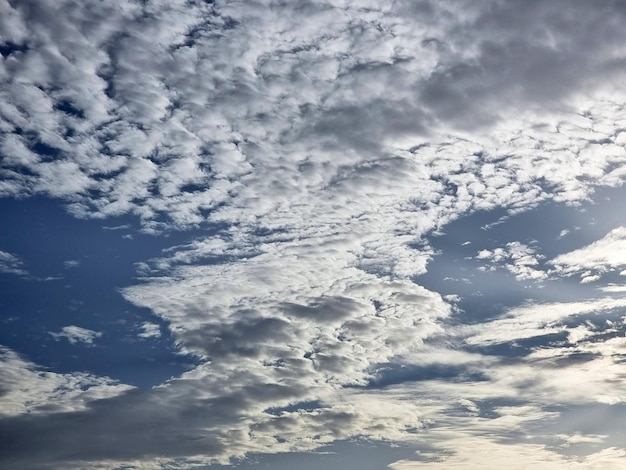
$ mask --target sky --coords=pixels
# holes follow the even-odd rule
[[[626,137],[626,3],[620,0],[411,0],[183,0],[0,0],[0,467],[10,469],[312,469],[409,470],[494,468],[624,469],[626,402]]]

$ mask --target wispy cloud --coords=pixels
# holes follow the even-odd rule
[[[76,260],[68,260],[64,262],[65,267],[69,269],[70,268],[76,268],[80,266],[80,261]]]
[[[14,255],[8,252],[0,250],[0,273],[13,274],[21,276],[25,276],[29,273],[24,269],[24,264],[21,259]]]

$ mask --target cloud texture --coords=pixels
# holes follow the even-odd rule
[[[559,418],[558,406],[622,406],[622,346],[614,339],[625,330],[621,296],[593,298],[581,303],[534,302],[475,325],[463,325],[456,305],[417,284],[435,255],[428,238],[445,232],[447,224],[465,215],[500,208],[513,215],[549,202],[576,205],[588,200],[598,186],[621,187],[625,176],[626,110],[620,84],[624,78],[626,10],[620,2],[424,1],[214,1],[0,1],[0,156],[0,196],[15,198],[41,196],[57,199],[73,216],[93,220],[131,214],[144,232],[160,236],[176,230],[203,231],[136,266],[141,279],[120,291],[129,302],[150,309],[167,327],[180,352],[196,359],[196,367],[152,389],[131,388],[107,378],[34,372],[37,367],[5,349],[1,400],[7,418],[0,421],[0,442],[7,442],[2,462],[15,468],[116,468],[189,468],[259,453],[305,450],[357,436],[374,441],[428,443],[451,468],[485,464],[463,444],[451,449],[438,435],[459,443],[465,435],[450,423],[458,417],[501,462],[568,462],[534,423]],[[494,271],[500,263],[519,280],[541,282],[583,271],[616,269],[622,261],[604,253],[623,242],[622,227],[596,243],[543,262],[544,257],[531,241],[518,241],[474,254]],[[604,435],[604,449],[578,460],[582,468],[619,462],[625,452]],[[71,325],[52,335],[73,342],[96,343],[100,333]],[[1,251],[0,272],[25,274],[20,259]],[[27,415],[33,399],[16,393],[17,382],[28,384],[39,413]],[[160,335],[156,322],[139,326],[143,340]],[[403,461],[390,468],[428,468],[425,464]],[[499,347],[519,348],[517,356],[498,355]],[[524,444],[525,434],[533,434],[538,441]],[[492,437],[497,430],[511,447]],[[56,382],[70,381],[64,392]]]

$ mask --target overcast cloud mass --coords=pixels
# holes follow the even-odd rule
[[[620,0],[348,1],[0,0],[0,246],[0,467],[10,469],[75,469],[306,468],[417,470],[435,468],[623,469],[626,458],[623,423],[626,418],[626,216],[622,210],[626,194],[626,4]]]

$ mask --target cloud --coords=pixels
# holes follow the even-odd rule
[[[231,390],[230,397],[210,397],[187,378],[149,393],[131,389],[115,398],[93,402],[87,410],[73,413],[59,413],[41,417],[14,417],[0,421],[0,435],[12,448],[10,459],[5,458],[3,463],[24,468],[35,468],[30,462],[36,461],[39,468],[54,468],[61,461],[67,469],[93,464],[111,467],[123,465],[158,466],[168,465],[190,468],[218,462],[227,463],[230,456],[242,456],[244,452],[290,451],[307,451],[329,442],[362,433],[381,438],[404,439],[422,428],[419,412],[414,405],[389,402],[380,403],[375,396],[347,396],[345,401],[330,409],[324,407],[316,409],[264,413],[260,410],[280,396],[281,388],[270,387],[248,391],[244,389]],[[32,437],[45,435],[46,439],[34,450],[25,445]],[[127,444],[111,447],[110,440]],[[249,406],[241,413],[243,404]],[[62,432],[51,433],[52,428]]]
[[[100,377],[81,372],[63,374],[46,371],[19,355],[14,351],[5,347],[0,347],[0,361],[2,365],[0,373],[0,416],[4,419],[11,416],[39,415],[43,416],[53,413],[61,413],[74,412],[87,409],[91,402],[111,398],[132,388],[106,377]]]
[[[75,217],[104,219],[131,214],[152,235],[187,229],[190,239],[138,264],[140,280],[121,289],[126,299],[159,315],[159,323],[142,322],[138,337],[156,337],[163,320],[181,353],[195,357],[196,367],[151,390],[121,389],[111,396],[41,418],[22,413],[0,422],[0,430],[13,447],[7,462],[21,468],[137,465],[186,467],[241,457],[248,453],[308,450],[351,436],[419,442],[432,419],[441,421],[460,411],[479,414],[485,400],[521,400],[519,407],[496,407],[501,419],[484,419],[476,432],[521,432],[527,422],[555,416],[533,403],[619,402],[618,345],[607,340],[595,348],[590,339],[621,332],[618,322],[603,329],[586,324],[584,316],[624,307],[622,299],[606,298],[576,303],[541,302],[510,310],[505,316],[478,325],[458,326],[460,316],[441,296],[414,283],[435,255],[426,238],[465,214],[499,208],[516,213],[551,201],[575,205],[590,198],[597,186],[621,186],[625,175],[623,81],[624,10],[613,3],[489,1],[462,5],[454,2],[288,2],[151,2],[0,1],[0,27],[6,32],[0,76],[0,196],[22,198],[36,195],[59,199]],[[523,280],[546,278],[534,246],[513,242],[477,255]],[[620,262],[597,253],[620,247],[619,232],[590,247],[552,260],[561,275],[584,271],[587,280]],[[484,446],[504,461],[534,462],[532,452],[557,463],[564,459],[539,446],[518,443],[515,453],[502,443],[475,436],[466,443]],[[91,345],[102,333],[71,325],[51,336]],[[1,251],[0,270],[22,275],[23,266],[15,256]],[[455,380],[409,376],[433,367]],[[494,349],[502,345],[523,350],[517,359],[503,358]],[[457,434],[449,441],[459,446],[456,464],[471,456]],[[42,394],[40,400],[65,403],[54,394]],[[595,359],[576,364],[575,355],[586,353]],[[82,378],[67,387],[80,396]],[[32,364],[16,363],[16,370],[35,371]]]
[[[552,260],[550,262],[559,274],[569,276],[576,274],[580,274],[582,283],[598,280],[604,273],[621,268],[626,265],[626,227],[619,227],[612,230],[601,239],[596,241],[585,247],[566,253],[559,255]]]
[[[395,359],[409,359],[419,352],[424,338],[440,332],[435,319],[447,316],[449,309],[439,296],[407,281],[386,281],[346,265],[338,255],[335,260],[317,252],[317,245],[311,245],[311,255],[290,256],[287,252],[277,258],[272,252],[235,263],[215,266],[186,266],[177,269],[175,278],[155,278],[146,284],[125,289],[124,296],[137,305],[148,308],[169,322],[171,333],[183,351],[200,356],[224,367],[238,368],[248,360],[265,365],[280,375],[289,370],[294,378],[316,376],[322,381],[361,384],[367,381],[369,367]],[[333,266],[334,278],[328,278],[321,274],[329,266]],[[268,377],[262,380],[266,383],[274,381]]]
[[[539,280],[547,278],[547,273],[542,270],[535,268],[544,256],[536,253],[536,249],[525,244],[516,241],[507,243],[505,247],[492,250],[485,249],[478,252],[476,258],[480,260],[486,260],[490,262],[491,266],[481,268],[484,270],[488,269],[493,270],[499,264],[513,274],[517,280]]]
[[[583,469],[587,470],[598,469],[620,469],[626,453],[623,449],[613,448],[604,449],[583,457],[566,457],[539,444],[516,443],[512,444],[495,442],[483,437],[466,436],[462,439],[455,439],[444,447],[452,455],[433,462],[426,462],[403,460],[391,464],[388,468],[395,470],[409,470],[438,469],[443,467],[451,469],[484,468],[496,467],[501,468],[521,469],[539,467],[549,470]]]
[[[160,325],[148,322],[145,322],[140,325],[142,332],[138,334],[139,337],[144,338],[157,338],[161,336]]]
[[[24,269],[24,265],[20,258],[8,252],[0,250],[0,273],[13,274],[21,276],[25,276],[29,273]]]
[[[623,12],[609,8],[591,9],[582,1],[566,7],[585,19],[589,30],[602,23],[603,35],[581,35],[577,23],[560,15],[561,8],[534,3],[523,8],[514,2],[465,6],[423,3],[417,9],[403,2],[372,8],[313,3],[288,7],[279,18],[269,5],[246,9],[235,4],[149,5],[146,15],[138,5],[128,4],[115,8],[95,2],[83,7],[63,2],[44,2],[15,5],[3,1],[4,16],[14,18],[8,39],[20,47],[7,54],[4,93],[4,192],[18,196],[35,193],[65,198],[72,213],[82,217],[104,217],[133,212],[142,219],[146,230],[202,225],[209,210],[214,221],[250,221],[285,202],[310,201],[321,189],[339,184],[352,201],[366,193],[374,204],[389,204],[388,194],[373,187],[367,174],[395,180],[407,199],[434,206],[418,226],[438,216],[446,206],[455,212],[498,204],[528,204],[541,199],[541,180],[559,197],[579,199],[589,194],[581,178],[605,179],[606,183],[617,184],[615,169],[625,156],[620,146],[601,139],[615,140],[618,131],[606,126],[580,96],[601,76],[609,88],[621,53],[618,48],[597,46],[604,40],[617,41],[623,34],[616,20]],[[462,130],[488,124],[502,126],[499,144],[467,140]],[[432,200],[437,184],[456,189],[455,197]],[[516,135],[516,120],[520,117],[534,124],[530,135]],[[592,113],[585,116],[559,109],[564,99],[575,109],[578,103]],[[603,105],[603,116],[622,112],[617,101]],[[428,163],[431,148],[444,158]],[[509,14],[520,19],[520,24],[509,24]],[[362,201],[353,213],[372,206]],[[412,155],[427,138],[429,145]],[[510,155],[510,159],[501,162],[496,155]],[[545,107],[538,116],[532,106]],[[241,213],[234,220],[230,207]],[[405,164],[404,172],[391,170]],[[527,149],[535,155],[528,161]]]
[[[571,341],[535,342],[521,356],[495,350],[489,352],[494,361],[481,368],[485,375],[482,380],[470,383],[438,379],[410,384],[414,394],[431,404],[438,403],[443,407],[438,410],[422,405],[423,419],[430,423],[427,431],[422,434],[415,459],[405,459],[389,465],[390,469],[451,468],[466,468],[504,466],[520,469],[535,466],[550,468],[619,468],[624,457],[624,450],[607,416],[622,414],[621,358],[624,351],[622,338],[625,320],[616,300],[606,300],[584,304],[563,304],[561,311],[570,325],[579,324],[576,328],[568,327]],[[523,343],[528,327],[534,324],[534,317],[543,312],[549,316],[557,305],[537,305],[519,311],[518,324],[502,324],[501,332],[508,331],[506,341]],[[473,338],[461,334],[460,341],[487,344],[481,336]],[[501,330],[488,322],[476,328],[485,331]],[[536,330],[537,335],[551,335],[550,324]],[[580,314],[598,309],[592,317]],[[584,334],[573,338],[576,329]],[[618,322],[607,320],[617,314]],[[566,433],[554,435],[557,429]],[[613,312],[600,309],[612,307]]]
[[[103,333],[72,325],[61,328],[61,332],[48,332],[57,341],[61,338],[65,338],[72,344],[83,343],[88,345],[92,345],[95,339],[100,337]]]
[[[465,340],[470,344],[485,345],[509,342],[568,331],[571,327],[566,320],[590,313],[596,315],[601,315],[605,312],[620,308],[626,305],[626,299],[606,297],[597,299],[575,302],[536,303],[511,309],[500,318],[467,328],[474,333]]]

